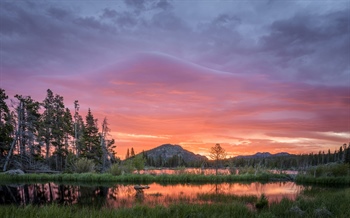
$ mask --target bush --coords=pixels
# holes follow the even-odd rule
[[[346,164],[331,163],[333,164],[321,165],[310,168],[306,173],[315,177],[320,177],[325,176],[330,177],[328,176],[334,177],[347,176],[348,174],[349,166]]]
[[[255,206],[257,209],[262,209],[268,206],[268,200],[266,196],[264,195],[266,194],[262,194],[259,199]]]
[[[333,176],[344,176],[348,175],[349,165],[345,164],[339,164],[337,165],[332,166],[331,165],[330,170]]]
[[[125,161],[121,167],[122,171],[127,174],[129,174],[133,173],[134,169],[135,169],[133,165],[133,163],[130,159],[126,161]]]
[[[73,153],[69,152],[67,156],[65,170],[66,173],[73,173],[75,169],[75,163],[78,159]]]
[[[81,158],[76,161],[75,160],[74,166],[73,168],[75,173],[82,173],[95,172],[95,165],[93,161],[86,158]]]
[[[255,174],[255,170],[252,166],[248,167],[245,166],[245,167],[239,169],[239,175],[246,174]]]
[[[123,174],[122,173],[122,169],[119,164],[114,164],[110,167],[109,172],[109,173],[115,176]]]
[[[142,154],[138,154],[140,155],[135,156],[132,161],[133,161],[133,165],[136,169],[139,174],[140,170],[143,170],[145,165],[145,159],[144,159]]]

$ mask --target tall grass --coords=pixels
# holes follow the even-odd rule
[[[309,168],[306,172],[306,175],[308,175],[316,177],[339,177],[350,176],[350,166],[349,164],[339,163],[330,163],[330,164],[314,166]]]
[[[343,189],[310,188],[302,192],[295,201],[284,199],[279,202],[273,202],[267,207],[257,210],[247,207],[247,203],[253,202],[257,200],[248,196],[244,197],[225,195],[205,195],[197,196],[205,200],[211,200],[211,203],[192,204],[194,203],[176,203],[172,204],[167,207],[158,205],[153,207],[137,204],[130,208],[117,208],[119,209],[108,208],[80,207],[76,205],[72,206],[47,205],[38,207],[29,205],[20,207],[14,205],[0,206],[0,217],[4,218],[21,217],[73,217],[134,217],[341,217],[350,217],[350,212],[349,208],[350,202],[350,188]]]
[[[264,182],[280,180],[288,180],[291,178],[287,175],[275,174],[268,174],[250,175],[246,174],[242,175],[212,175],[190,174],[170,175],[164,174],[160,175],[134,174],[127,174],[123,175],[115,176],[109,173],[100,174],[94,173],[83,173],[79,174],[35,174],[13,175],[0,174],[0,181],[15,182],[110,182],[143,183],[150,183],[154,182],[161,183],[207,183],[239,182],[261,181]]]
[[[197,194],[197,199],[202,201],[221,202],[240,202],[246,204],[248,203],[253,204],[257,202],[258,198],[254,195],[244,195],[242,196],[230,194],[220,193],[216,194],[210,193],[201,193]]]
[[[95,166],[94,161],[86,158],[81,158],[77,160],[76,160],[73,165],[73,171],[76,173],[91,173],[95,171]]]
[[[140,205],[138,205],[132,208],[122,208],[117,210],[105,208],[98,210],[92,208],[66,207],[61,207],[57,205],[52,205],[41,207],[28,206],[20,208],[13,206],[0,206],[0,217],[4,218],[23,217],[34,217],[38,218],[55,217],[70,217],[74,218],[89,217],[142,217],[252,217],[254,213],[242,204],[230,204],[226,205],[222,204],[211,204],[195,205],[183,204],[179,204],[175,204],[168,207],[161,206],[157,206],[153,208]]]
[[[263,211],[264,214],[268,215],[273,215],[276,217],[345,217],[350,217],[350,212],[349,208],[350,202],[350,189],[323,189],[318,187],[309,190],[305,190],[302,194],[298,196],[296,200],[294,201],[288,199],[284,199],[278,203],[272,203],[269,208]]]
[[[308,175],[299,175],[295,178],[295,182],[298,184],[310,184],[317,185],[338,186],[336,185],[345,186],[350,186],[350,176],[332,177],[323,176],[321,177],[316,177]]]

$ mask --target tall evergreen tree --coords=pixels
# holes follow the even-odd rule
[[[43,108],[44,106],[44,111],[41,118],[41,124],[39,134],[40,139],[45,145],[45,159],[48,160],[50,152],[50,146],[53,136],[52,137],[52,132],[54,124],[54,119],[53,121],[54,115],[54,97],[53,93],[49,88],[47,91],[47,95],[42,104]]]
[[[48,161],[51,152],[55,157],[55,168],[58,170],[62,170],[64,165],[64,158],[67,154],[66,146],[65,142],[67,138],[67,130],[69,133],[72,124],[70,115],[67,113],[71,113],[65,108],[64,104],[63,97],[59,95],[54,95],[52,91],[49,88],[47,91],[47,95],[42,104],[44,110],[41,121],[41,125],[39,133],[40,139],[45,145],[45,152],[46,150],[45,159]]]
[[[78,100],[75,100],[74,103],[75,112],[74,115],[74,145],[75,149],[76,157],[79,157],[81,150],[81,140],[83,133],[84,124],[82,118],[79,114],[79,104]]]
[[[345,152],[345,155],[344,162],[349,164],[350,166],[350,142],[349,144],[344,152]]]
[[[130,154],[129,149],[128,147],[127,151],[125,159],[126,159],[130,158]]]
[[[75,125],[75,142],[76,156],[78,157],[82,154],[83,150],[83,140],[85,128],[85,124],[83,118],[79,114]]]
[[[133,147],[131,149],[130,155],[131,157],[135,157],[135,153]]]
[[[29,158],[30,163],[33,163],[33,161],[41,156],[41,148],[37,142],[38,132],[39,132],[40,116],[41,116],[39,112],[40,107],[40,103],[34,100],[29,96],[24,97],[20,95],[14,96],[19,100],[19,104],[17,108],[19,112],[17,118],[20,131],[19,137],[20,153],[22,161],[24,157]]]
[[[109,134],[110,130],[109,125],[106,118],[105,117],[102,123],[102,129],[100,135],[100,143],[102,150],[102,171],[105,171],[111,164],[116,162],[117,161],[115,149],[116,148],[114,139],[109,139]]]
[[[74,134],[73,125],[73,119],[70,111],[67,107],[63,116],[64,126],[63,124],[64,136],[64,140],[65,148],[68,152],[69,148],[69,141]],[[72,150],[71,152],[73,152]]]
[[[88,113],[86,117],[85,127],[83,135],[82,156],[86,157],[89,159],[94,159],[96,163],[101,163],[102,151],[102,149],[100,145],[100,137],[98,131],[97,123],[97,119],[94,119],[94,118],[89,107],[88,112]]]
[[[62,170],[63,168],[64,162],[64,158],[67,154],[66,148],[65,145],[65,130],[69,129],[68,125],[71,125],[68,123],[67,125],[65,118],[66,111],[64,106],[63,97],[59,95],[55,95],[53,104],[54,106],[54,111],[52,135],[52,145],[54,146],[55,164],[57,170]]]
[[[70,141],[74,135],[73,123],[73,119],[70,111],[67,107],[65,110],[65,112],[63,118],[64,123],[63,121],[64,140],[64,146],[65,158],[64,165],[65,167],[68,160],[69,153],[73,154],[74,153],[73,148],[70,143]]]
[[[13,140],[14,133],[14,129],[13,120],[8,106],[5,100],[9,99],[4,90],[0,88],[0,157],[3,157],[7,155],[10,149],[10,145]]]

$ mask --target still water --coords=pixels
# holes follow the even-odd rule
[[[159,168],[161,169],[155,169],[141,170],[140,173],[141,174],[162,175],[160,174],[182,174],[186,173],[191,174],[214,175],[217,173],[215,169],[188,168],[180,169],[163,168]],[[270,173],[280,174],[281,173],[291,175],[296,175],[300,172],[299,171],[291,170],[269,170]],[[218,169],[218,174],[223,175],[239,174],[239,168],[232,172],[230,169],[226,168],[220,168],[222,169]],[[137,173],[136,171],[133,173]]]
[[[180,202],[187,203],[204,203],[199,196],[203,194],[232,194],[241,196],[244,195],[252,195],[259,196],[264,193],[268,198],[270,202],[275,201],[279,201],[283,198],[295,199],[298,193],[303,190],[303,186],[299,186],[292,182],[277,182],[264,184],[257,182],[247,184],[237,183],[205,184],[187,184],[165,185],[154,183],[148,185],[150,188],[138,193],[131,184],[116,184],[109,186],[73,185],[67,185],[51,183],[42,184],[0,185],[0,204],[9,204],[26,205],[30,204],[39,205],[54,203],[64,205],[71,205],[76,204],[82,206],[117,208],[124,207],[131,207],[137,204],[142,204],[150,206],[161,205],[167,205]]]

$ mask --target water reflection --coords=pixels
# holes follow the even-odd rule
[[[151,169],[141,170],[140,173],[143,174],[159,175],[164,174],[171,174],[169,175],[178,174],[192,174],[211,175],[215,175],[217,170],[208,168],[204,169],[198,168],[174,168],[176,169],[168,168],[161,168],[159,169]],[[220,168],[222,169],[218,169],[218,174],[222,175],[239,174],[239,169],[230,170],[229,168]],[[291,170],[268,170],[268,172],[276,174],[282,174],[280,173],[291,175],[297,175],[299,171]]]
[[[168,205],[174,203],[202,203],[204,200],[197,197],[202,194],[232,194],[240,196],[247,195],[252,195],[259,196],[263,193],[267,196],[270,202],[275,201],[280,201],[283,197],[291,199],[295,199],[297,194],[304,188],[292,182],[282,182],[262,184],[262,183],[255,182],[247,184],[234,183],[206,184],[202,185],[194,184],[163,185],[155,183],[149,185],[150,189],[145,189],[141,191],[136,191],[133,185],[117,184],[110,186],[67,185],[51,183],[44,184],[4,185],[0,185],[0,204],[6,204],[29,205],[27,204],[40,205],[54,203],[62,205],[71,205],[75,204],[86,207],[93,207],[97,208],[106,207],[110,208],[131,207],[138,204],[142,204],[151,206],[160,205]]]

